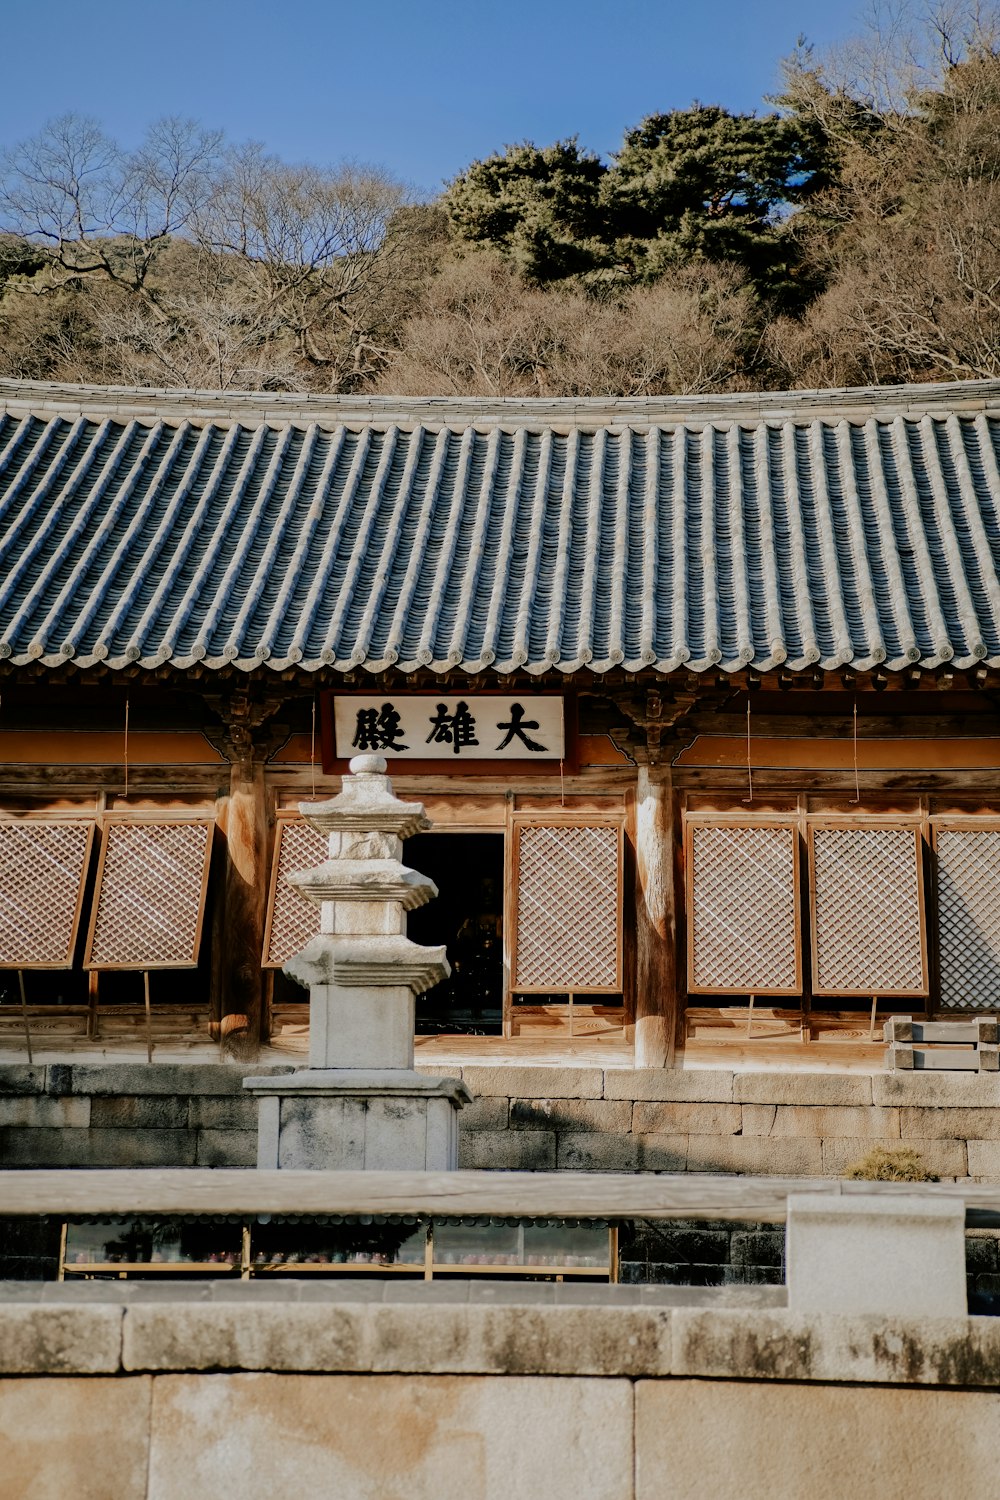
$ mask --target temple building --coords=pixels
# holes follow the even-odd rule
[[[0,1038],[5,1048],[214,1038],[230,1048],[302,1036],[308,1007],[282,966],[317,931],[318,911],[286,879],[323,855],[298,804],[333,792],[353,755],[384,755],[398,795],[422,801],[434,827],[407,842],[406,861],[434,881],[440,896],[409,918],[417,942],[447,945],[453,974],[417,1001],[420,1037],[476,1036],[480,1054],[524,1040],[613,1039],[643,1068],[756,1054],[877,1058],[882,1021],[894,1014],[942,1017],[997,1010],[1000,978],[1000,381],[783,394],[632,400],[419,400],[125,390],[0,381]]]

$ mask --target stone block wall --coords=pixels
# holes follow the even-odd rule
[[[448,1071],[464,1079],[475,1099],[460,1115],[460,1166],[479,1169],[714,1173],[779,1176],[840,1176],[876,1144],[913,1146],[939,1177],[1000,1182],[1000,1075],[934,1074],[735,1073],[719,1070],[664,1071],[623,1069],[471,1066]],[[294,1071],[294,1065],[224,1064],[0,1065],[0,1163],[5,1167],[217,1166],[248,1167],[255,1165],[256,1103],[241,1087],[244,1075]]]
[[[479,1169],[726,1173],[783,1176],[839,1176],[875,1144],[913,1146],[940,1177],[1000,1181],[1000,1078],[995,1075],[748,1073],[577,1068],[468,1066],[460,1071],[476,1100],[460,1114],[460,1166]],[[4,1167],[255,1166],[256,1102],[241,1088],[244,1075],[294,1071],[294,1063],[264,1069],[258,1064],[0,1065],[0,1162]],[[783,1231],[769,1224],[636,1223],[621,1232],[621,1278],[626,1282],[694,1285],[779,1284],[783,1281]],[[1,1232],[3,1274],[29,1278],[53,1276],[58,1246],[51,1227],[9,1224]],[[986,1233],[968,1240],[970,1294],[1000,1300],[998,1236]]]

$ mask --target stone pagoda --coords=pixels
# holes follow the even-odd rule
[[[457,1166],[457,1112],[471,1097],[461,1080],[427,1077],[413,1070],[414,999],[451,973],[444,947],[419,946],[406,936],[406,913],[438,895],[433,881],[401,864],[402,840],[431,827],[421,804],[401,801],[394,795],[383,756],[361,755],[352,760],[341,793],[327,801],[299,805],[305,820],[329,838],[328,858],[316,867],[289,877],[302,893],[321,907],[321,932],[284,966],[286,974],[310,991],[310,1066],[291,1075],[244,1080],[259,1099],[258,1168],[450,1170]]]

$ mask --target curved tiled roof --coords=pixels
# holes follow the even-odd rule
[[[772,668],[1000,664],[1000,384],[984,382],[878,390],[634,401],[466,401],[254,396],[114,390],[0,382],[0,654],[19,662],[226,666],[262,670],[287,667],[511,670]]]

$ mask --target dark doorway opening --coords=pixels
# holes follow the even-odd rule
[[[439,890],[438,898],[408,914],[408,934],[414,942],[429,945],[445,944],[452,969],[451,977],[416,999],[416,1034],[448,1034],[499,1035],[502,1031],[503,990],[502,929],[504,871],[502,834],[431,833],[417,836],[404,842],[403,863],[433,879]]]

